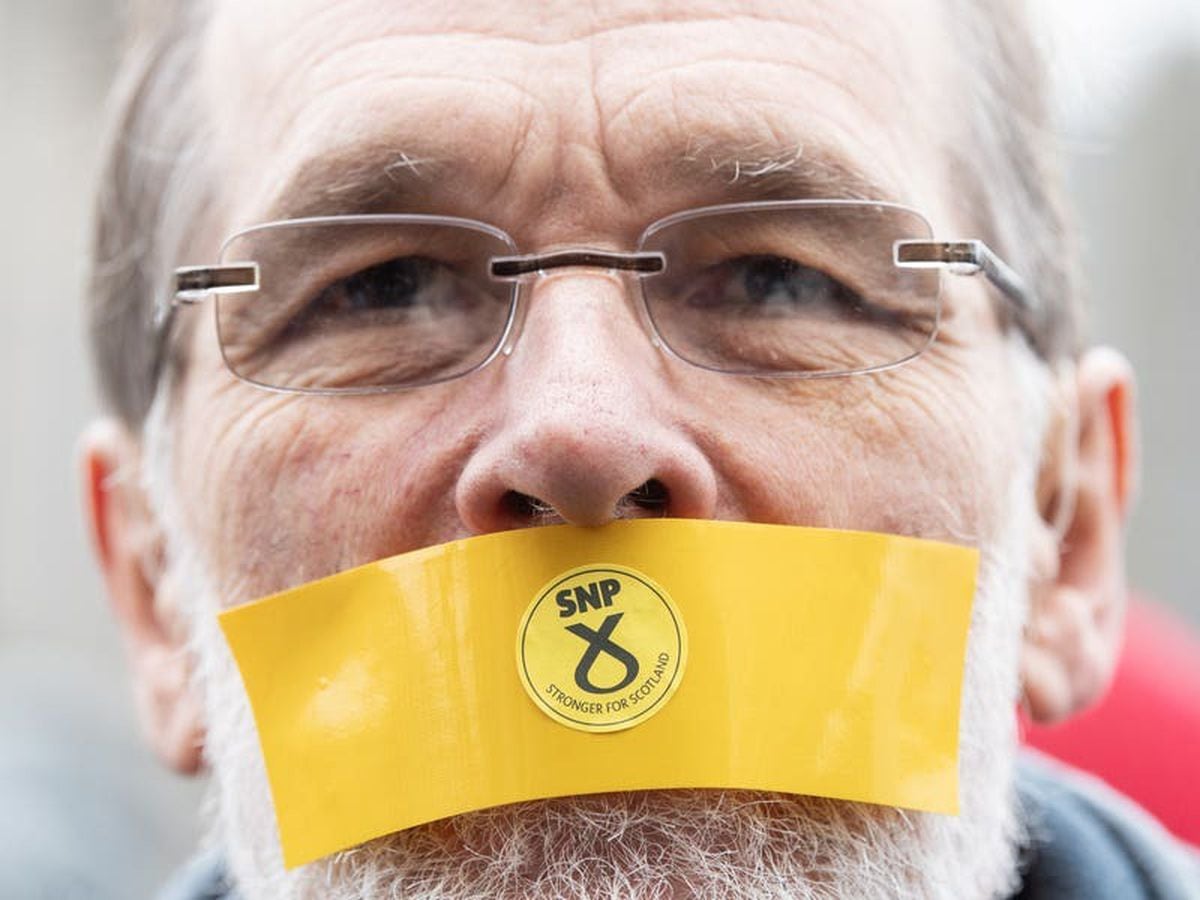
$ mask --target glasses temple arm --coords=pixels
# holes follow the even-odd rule
[[[1037,314],[1039,305],[1037,299],[1020,276],[982,241],[977,240],[959,241],[896,241],[894,247],[894,264],[904,268],[944,268],[956,275],[973,275],[981,273],[1020,310],[1027,314]]]

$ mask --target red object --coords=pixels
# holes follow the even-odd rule
[[[1147,809],[1178,837],[1200,847],[1200,635],[1164,608],[1134,599],[1128,610],[1124,648],[1110,690],[1099,704],[1060,725],[1045,727],[1025,723],[1025,742],[1072,765],[1097,775]]]

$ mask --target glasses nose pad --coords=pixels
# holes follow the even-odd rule
[[[652,346],[657,350],[665,352],[665,347],[659,336],[658,331],[649,313],[649,306],[644,279],[653,275],[638,274],[631,279],[634,283],[632,287],[636,294],[636,298],[634,304],[639,321]]]
[[[527,303],[523,302],[525,290],[523,283],[519,282],[513,282],[512,311],[508,327],[500,351],[505,358],[510,357],[523,329],[526,316]]]

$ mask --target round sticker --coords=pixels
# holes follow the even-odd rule
[[[554,720],[569,727],[592,732],[619,731],[641,723],[662,709],[679,685],[686,660],[687,640],[682,618],[667,593],[645,575],[627,567],[601,563],[577,568],[561,574],[541,589],[522,618],[517,637],[517,660],[521,681],[535,704]]]

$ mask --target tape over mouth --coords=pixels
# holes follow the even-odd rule
[[[596,529],[556,526],[484,535],[380,560],[222,612],[219,618],[249,696],[269,780],[285,866],[291,868],[373,838],[462,813],[517,802],[604,792],[682,788],[747,789],[822,796],[949,814],[958,809],[958,728],[965,649],[979,557],[973,548],[895,535],[747,523],[660,519],[619,522]]]

